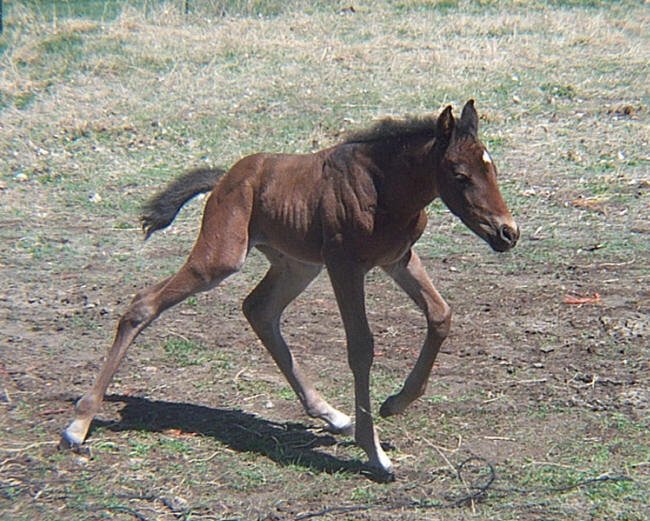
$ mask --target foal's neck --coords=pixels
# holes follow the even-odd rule
[[[379,172],[381,191],[378,195],[379,202],[384,204],[388,210],[400,214],[410,214],[414,215],[420,212],[432,201],[438,196],[437,182],[436,178],[443,152],[437,150],[435,138],[424,136],[414,136],[409,138],[395,139],[373,143],[368,148],[368,154]]]

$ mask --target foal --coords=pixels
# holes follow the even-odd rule
[[[477,136],[478,116],[471,99],[456,120],[449,105],[439,116],[405,120],[383,120],[369,130],[353,135],[337,146],[311,154],[299,155],[260,153],[243,158],[226,173],[215,169],[189,171],[146,204],[143,227],[147,236],[169,225],[183,204],[199,193],[213,191],[206,203],[200,234],[184,266],[174,275],[138,293],[118,323],[116,336],[92,388],[76,404],[74,420],[62,434],[62,445],[72,447],[82,444],[109,384],[133,339],[165,310],[200,291],[211,289],[241,268],[251,248],[256,247],[264,253],[271,264],[266,276],[243,302],[244,314],[299,398],[308,416],[322,419],[333,432],[354,433],[356,441],[368,455],[370,469],[387,479],[392,476],[392,463],[381,447],[373,425],[369,392],[370,369],[373,361],[373,337],[365,314],[364,279],[369,270],[378,265],[395,280],[423,312],[429,326],[422,350],[401,391],[387,399],[378,411],[384,417],[400,413],[423,393],[439,348],[449,331],[451,310],[431,283],[413,247],[427,223],[425,208],[438,195],[451,211],[496,251],[508,251],[517,241],[520,233],[497,187],[495,164]],[[323,399],[304,375],[281,334],[280,319],[283,310],[314,280],[324,265],[328,271],[345,328],[348,359],[354,377],[356,422]]]

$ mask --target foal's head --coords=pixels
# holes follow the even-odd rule
[[[440,197],[450,210],[462,220],[470,229],[487,242],[495,251],[506,251],[514,247],[519,237],[519,229],[505,203],[499,190],[496,177],[497,171],[490,154],[478,138],[478,116],[474,106],[474,100],[469,100],[464,107],[460,120],[455,120],[449,106],[442,112],[437,121],[439,136],[447,142],[446,150],[442,159],[437,183]]]

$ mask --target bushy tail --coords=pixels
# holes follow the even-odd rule
[[[225,170],[218,168],[196,168],[185,173],[173,181],[160,192],[143,205],[141,220],[143,230],[145,234],[145,240],[149,238],[154,232],[165,228],[171,224],[184,204],[199,194],[211,191],[220,177],[224,174]]]

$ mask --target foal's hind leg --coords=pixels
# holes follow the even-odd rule
[[[78,402],[75,409],[75,418],[63,433],[61,442],[63,446],[77,446],[84,441],[93,417],[98,411],[107,388],[128,348],[137,335],[165,310],[198,292],[210,289],[241,268],[248,251],[248,222],[251,206],[245,195],[233,190],[220,199],[213,194],[206,205],[202,227],[197,241],[186,263],[177,274],[139,293],[119,321],[116,336],[93,386]]]
[[[271,264],[269,271],[257,287],[245,300],[243,306],[244,313],[256,333],[270,353],[276,363],[299,398],[308,415],[325,421],[333,432],[351,433],[353,428],[351,418],[334,408],[323,399],[303,373],[282,336],[280,328],[280,319],[283,311],[311,282],[321,270],[321,266],[301,263],[275,252],[264,250]]]
[[[106,390],[126,353],[128,347],[140,332],[165,310],[200,291],[205,290],[221,281],[233,271],[232,269],[214,273],[212,280],[207,279],[188,262],[177,274],[138,293],[123,316],[119,321],[114,341],[108,352],[102,367],[92,387],[77,403],[75,409],[75,418],[62,434],[61,445],[75,447],[83,443],[93,418],[100,408]]]
[[[384,417],[400,413],[412,402],[424,393],[435,360],[440,347],[448,333],[451,321],[451,310],[432,284],[419,258],[415,252],[411,250],[404,258],[393,265],[383,268],[412,299],[423,312],[427,320],[427,335],[417,361],[400,392],[388,398],[383,404],[379,413]]]

